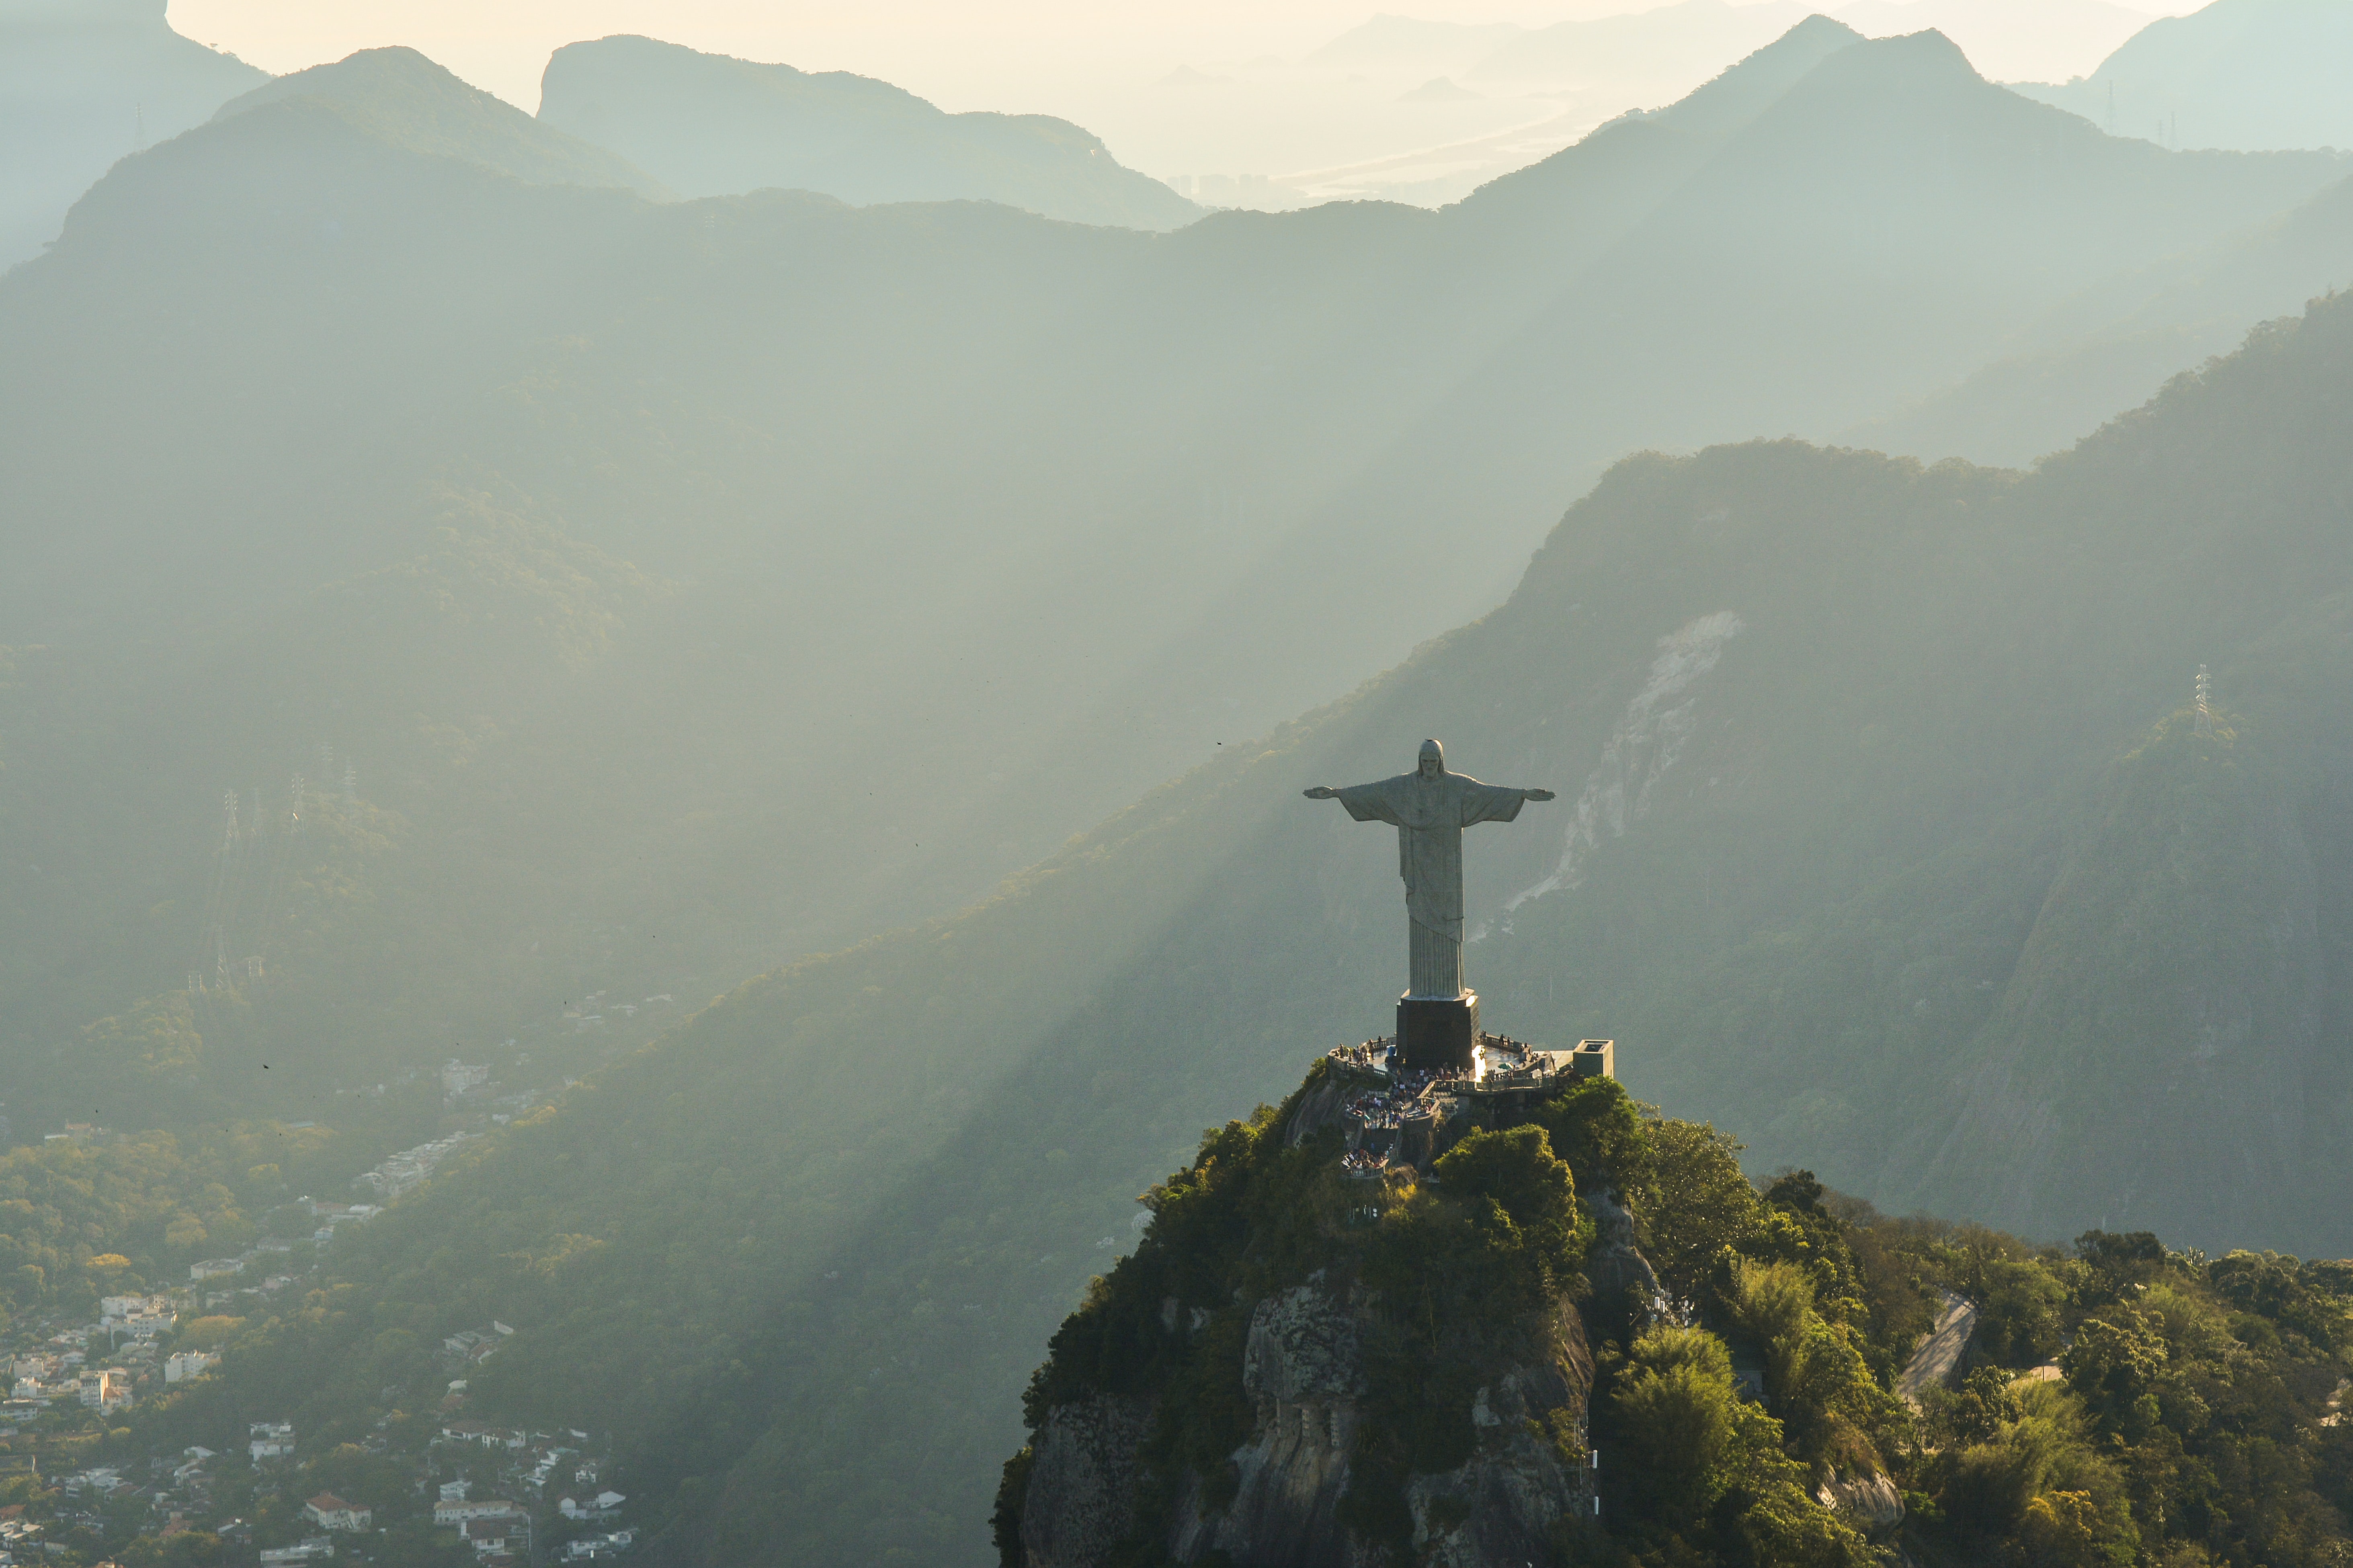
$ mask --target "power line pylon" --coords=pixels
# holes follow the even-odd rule
[[[2195,682],[2195,708],[2196,717],[2194,732],[2198,735],[2211,738],[2213,734],[2212,714],[2210,706],[2210,679],[2207,667],[2201,664],[2199,668]]]

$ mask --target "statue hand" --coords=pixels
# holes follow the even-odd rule
[[[1335,798],[1337,793],[1329,787],[1322,786],[1316,786],[1306,789],[1303,793],[1306,798],[1319,800]]]
[[[1551,801],[1556,798],[1554,791],[1543,789],[1530,789],[1523,791],[1524,798],[1530,801],[1540,802]]]

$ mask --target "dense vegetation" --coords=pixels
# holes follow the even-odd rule
[[[1793,1171],[1758,1188],[1740,1173],[1737,1143],[1707,1125],[1636,1116],[1615,1083],[1599,1081],[1529,1126],[1472,1132],[1435,1163],[1436,1188],[1392,1175],[1381,1219],[1355,1225],[1330,1135],[1286,1149],[1281,1132],[1295,1100],[1206,1134],[1198,1160],[1148,1194],[1153,1226],[1058,1331],[1024,1400],[1033,1431],[1055,1405],[1104,1391],[1156,1397],[1140,1516],[1164,1528],[1183,1472],[1216,1477],[1252,1428],[1240,1378],[1243,1333],[1257,1301],[1322,1268],[1366,1280],[1399,1331],[1383,1346],[1342,1515],[1359,1536],[1410,1558],[1404,1479],[1454,1468],[1469,1454],[1472,1384],[1458,1366],[1467,1329],[1506,1322],[1563,1294],[1577,1300],[1599,1352],[1588,1426],[1562,1440],[1603,1450],[1604,1528],[1565,1527],[1556,1544],[1564,1563],[1811,1568],[1881,1561],[1857,1521],[1817,1500],[1824,1484],[1887,1478],[1905,1506],[1872,1533],[1927,1563],[1991,1562],[2043,1567],[2339,1563],[2352,1547],[2353,1443],[2336,1418],[2353,1351],[2353,1265],[2237,1251],[2218,1258],[2170,1250],[2147,1233],[2088,1232],[2069,1248],[2038,1247],[1985,1227],[1890,1217]],[[1554,1137],[1596,1182],[1620,1185],[1672,1303],[1666,1311],[1594,1291],[1576,1277],[1588,1236]],[[1978,1322],[1958,1388],[1929,1386],[1917,1406],[1896,1397],[1896,1378],[1946,1299],[1976,1302]],[[999,1553],[1016,1565],[1028,1449],[1008,1463],[996,1517]],[[1202,1332],[1181,1337],[1160,1326],[1163,1300],[1216,1302]],[[1157,1561],[1147,1529],[1129,1547],[1133,1562]]]
[[[1366,1352],[1370,1386],[1353,1458],[1358,1478],[1339,1506],[1353,1532],[1401,1544],[1413,1531],[1402,1489],[1408,1474],[1451,1469],[1470,1456],[1472,1402],[1504,1346],[1534,1359],[1564,1352],[1543,1341],[1542,1320],[1571,1289],[1594,1233],[1576,1197],[1570,1156],[1641,1146],[1641,1133],[1613,1082],[1533,1124],[1472,1131],[1436,1161],[1431,1184],[1403,1169],[1367,1185],[1342,1176],[1336,1128],[1286,1147],[1292,1112],[1329,1070],[1319,1062],[1293,1099],[1207,1133],[1196,1160],[1144,1195],[1152,1221],[1134,1253],[1091,1283],[1085,1301],[1057,1331],[1023,1398],[1024,1418],[1034,1432],[1054,1406],[1102,1392],[1152,1396],[1156,1405],[1136,1531],[1122,1559],[1142,1564],[1166,1559],[1157,1540],[1180,1505],[1187,1475],[1201,1478],[1207,1505],[1230,1503],[1236,1480],[1228,1456],[1250,1438],[1255,1411],[1241,1382],[1241,1353],[1253,1313],[1266,1298],[1316,1278],[1331,1292],[1359,1280],[1385,1303]],[[1030,1459],[1027,1448],[1005,1467],[994,1530],[1004,1560],[1018,1563],[1019,1515]],[[1198,1330],[1173,1331],[1165,1302],[1205,1313]]]
[[[2037,1247],[1979,1226],[1888,1217],[1796,1172],[1757,1191],[1719,1178],[1721,1202],[1696,1221],[1723,1242],[1704,1266],[1662,1268],[1700,1327],[1651,1327],[1603,1358],[1593,1441],[1619,1445],[1616,1548],[1644,1563],[1835,1561],[1819,1546],[1795,1547],[1755,1477],[1794,1460],[1803,1479],[1886,1473],[1908,1505],[1901,1540],[1918,1560],[2051,1565],[2337,1563],[2353,1547],[2347,1513],[2353,1450],[2335,1417],[2353,1336],[2353,1267],[2237,1250],[2218,1258],[2168,1249],[2147,1233],[2087,1232],[2069,1248]],[[1935,1292],[1966,1294],[1981,1310],[1961,1388],[1930,1390],[1916,1411],[1894,1398],[1894,1373],[1932,1317]],[[1694,1162],[1728,1177],[1735,1144],[1688,1136],[1663,1169]],[[1740,1358],[1762,1369],[1767,1416],[1736,1402],[1728,1368]]]
[[[352,1173],[371,1161],[351,1145],[366,1142],[312,1127],[243,1122],[227,1124],[197,1138],[154,1132],[122,1137],[91,1136],[13,1149],[0,1158],[0,1329],[26,1313],[46,1314],[62,1321],[89,1321],[99,1297],[162,1289],[185,1279],[188,1263],[250,1247],[273,1212],[316,1189],[341,1196]],[[284,1236],[309,1243],[311,1218],[288,1215]]]

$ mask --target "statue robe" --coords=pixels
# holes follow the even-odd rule
[[[1480,823],[1514,821],[1525,800],[1523,790],[1486,784],[1466,775],[1444,771],[1433,781],[1415,772],[1371,784],[1337,789],[1333,793],[1356,821],[1385,821],[1398,829],[1401,879],[1405,881],[1409,917],[1409,995],[1452,998],[1463,995],[1461,951],[1464,925],[1461,829]]]

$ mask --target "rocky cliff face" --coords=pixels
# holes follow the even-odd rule
[[[1366,1568],[1409,1562],[1448,1568],[1501,1568],[1552,1560],[1561,1533],[1594,1508],[1584,1433],[1594,1366],[1573,1296],[1605,1289],[1651,1302],[1660,1291],[1622,1208],[1597,1194],[1593,1279],[1568,1279],[1526,1310],[1413,1313],[1373,1284],[1365,1237],[1428,1177],[1407,1166],[1373,1180],[1339,1175],[1339,1109],[1349,1089],[1328,1076],[1311,1080],[1259,1137],[1249,1178],[1232,1176],[1237,1158],[1206,1155],[1189,1177],[1275,1189],[1251,1226],[1228,1212],[1198,1232],[1164,1208],[1145,1245],[1071,1321],[1032,1392],[1033,1441],[1010,1468],[999,1500],[998,1539],[1006,1561],[1024,1568],[1084,1568],[1132,1560],[1229,1563],[1237,1568]],[[1293,1260],[1270,1278],[1260,1258],[1277,1249]]]
[[[1035,1504],[1023,1510],[1019,1542],[1030,1568],[1077,1568],[1106,1562],[1113,1547],[1128,1534],[1134,1517],[1133,1500],[1140,1446],[1151,1428],[1152,1405],[1147,1402],[1112,1394],[1056,1406],[1033,1444],[1029,1495]]]
[[[1020,1510],[1020,1547],[1025,1568],[1093,1568],[1133,1536],[1155,1537],[1176,1563],[1198,1563],[1216,1551],[1240,1568],[1372,1568],[1387,1560],[1383,1549],[1355,1535],[1343,1521],[1355,1450],[1373,1380],[1367,1359],[1395,1331],[1381,1321],[1370,1292],[1320,1278],[1262,1299],[1252,1311],[1241,1357],[1241,1384],[1256,1409],[1250,1439],[1230,1454],[1229,1500],[1211,1502],[1208,1477],[1184,1476],[1166,1518],[1138,1520],[1133,1504],[1155,1413],[1150,1402],[1107,1394],[1055,1408],[1038,1436]],[[1562,1301],[1553,1312],[1477,1342],[1449,1346],[1453,1360],[1485,1363],[1468,1412],[1472,1455],[1451,1470],[1412,1477],[1405,1488],[1416,1561],[1445,1568],[1502,1568],[1546,1559],[1556,1526],[1592,1506],[1589,1472],[1568,1462],[1552,1434],[1565,1426],[1581,1433],[1592,1371],[1577,1314]]]
[[[1253,1311],[1243,1356],[1242,1384],[1257,1412],[1252,1439],[1232,1456],[1238,1486],[1233,1501],[1219,1510],[1204,1510],[1198,1479],[1168,1524],[1169,1552],[1179,1562],[1195,1562],[1210,1550],[1222,1550],[1238,1562],[1353,1563],[1358,1560],[1337,1517],[1337,1505],[1349,1479],[1349,1452],[1362,1417],[1360,1402],[1367,1387],[1362,1354],[1368,1325],[1360,1307],[1318,1280],[1265,1299]]]

